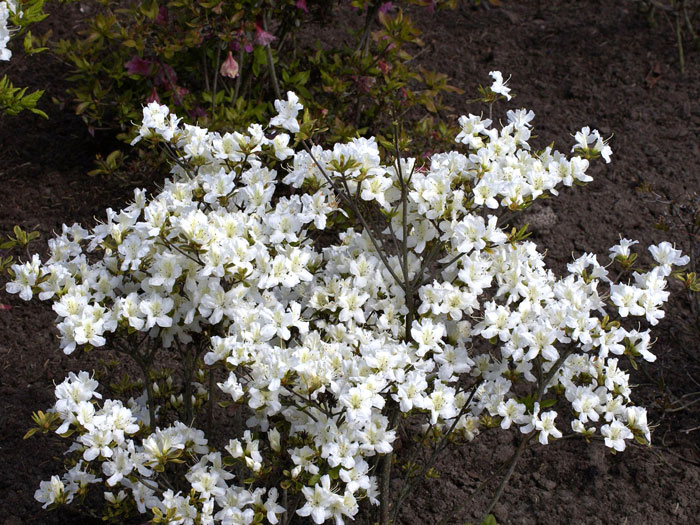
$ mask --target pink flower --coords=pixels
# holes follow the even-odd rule
[[[242,47],[245,52],[250,53],[253,51],[253,45],[248,40],[244,32],[239,30],[237,35],[238,39],[229,42],[229,49],[235,52],[239,52]]]
[[[125,63],[125,67],[128,73],[138,75],[147,76],[151,74],[151,67],[153,62],[149,60],[145,60],[137,56],[135,56],[129,61]]]
[[[256,23],[255,30],[255,43],[259,45],[265,46],[270,44],[276,37],[270,33],[266,31],[257,24]]]
[[[168,21],[168,11],[166,6],[160,6],[159,9],[158,14],[155,19],[154,22],[159,25],[166,25]]]
[[[232,53],[229,49],[228,55],[225,61],[221,65],[220,70],[220,74],[225,77],[232,78],[236,78],[239,73],[239,65],[233,57]]]
[[[191,119],[195,120],[199,117],[207,117],[207,113],[206,112],[201,106],[197,105],[194,109],[188,111],[188,115],[189,115]]]
[[[152,90],[151,94],[149,96],[146,100],[146,104],[153,102],[160,104],[160,99],[158,95],[155,87],[153,87]]]
[[[376,82],[376,78],[369,76],[357,76],[353,75],[351,78],[355,81],[357,87],[361,92],[365,93],[369,93],[372,88]]]
[[[190,92],[187,88],[177,85],[175,85],[175,91],[178,97],[182,98],[183,97]]]
[[[308,9],[306,4],[306,0],[297,0],[296,4],[295,4],[297,8],[303,10],[303,11],[308,13]]]
[[[390,10],[392,9],[393,5],[394,4],[390,1],[382,4],[379,8],[379,13],[384,14],[385,14]]]

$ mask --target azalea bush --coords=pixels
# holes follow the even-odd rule
[[[118,523],[140,514],[155,523],[343,523],[376,511],[375,519],[384,525],[395,522],[403,504],[448,446],[477,440],[485,430],[498,428],[522,435],[511,466],[533,439],[545,446],[567,434],[602,440],[612,452],[623,451],[632,440],[648,445],[651,437],[644,407],[635,406],[623,359],[654,361],[650,331],[641,327],[638,319],[655,326],[662,317],[672,265],[688,261],[667,242],[649,248],[653,266],[627,274],[634,241],[624,239],[610,250],[609,260],[620,267],[624,280],[614,279],[595,254],[581,254],[560,277],[545,266],[542,253],[517,222],[518,212],[564,187],[589,183],[589,163],[595,159],[610,160],[611,148],[595,129],[582,128],[569,156],[549,148],[535,152],[530,145],[533,111],[507,110],[502,127],[473,113],[460,118],[455,150],[433,154],[426,162],[408,155],[397,137],[393,152],[382,152],[373,138],[357,138],[325,149],[312,141],[319,126],[290,91],[267,127],[255,123],[243,130],[221,133],[184,123],[168,107],[152,102],[145,107],[136,142],[146,142],[165,151],[172,163],[171,176],[154,196],[136,189],[133,202],[90,230],[74,223],[49,242],[50,257],[13,265],[8,292],[52,302],[63,352],[112,350],[141,371],[141,382],[124,380],[120,396],[108,395],[108,388],[87,371],[72,373],[55,388],[56,402],[50,410],[34,414],[36,425],[29,433],[57,434],[69,442],[66,471],[42,482],[34,497],[46,508],[80,502],[93,513]],[[400,458],[402,477],[398,490],[390,491],[395,447],[409,426],[416,443],[403,442],[403,449],[426,448],[426,461]],[[499,105],[512,94],[500,72],[492,72],[493,85],[482,90],[486,101]]]
[[[197,124],[214,131],[230,131],[268,120],[274,112],[273,101],[289,89],[309,100],[309,109],[316,115],[324,114],[327,141],[347,140],[359,134],[391,136],[391,107],[398,113],[409,111],[414,125],[406,134],[434,147],[437,137],[455,136],[437,118],[446,108],[441,95],[454,90],[444,74],[425,70],[414,61],[422,46],[418,30],[400,8],[412,4],[424,5],[432,10],[455,6],[455,0],[383,2],[375,0],[338,1],[357,29],[331,46],[316,41],[317,28],[336,27],[335,2],[316,0],[244,0],[236,2],[205,1],[129,2],[125,5],[99,0],[93,13],[85,15],[84,28],[71,38],[60,41],[53,50],[73,67],[70,92],[77,110],[92,131],[110,130],[129,143],[134,123],[140,119],[142,105],[155,101],[167,106],[189,124]],[[117,152],[109,159],[104,159],[95,173],[115,173],[128,162]]]
[[[23,44],[25,56],[47,50],[43,45],[46,39],[34,37],[27,28],[31,24],[41,21],[47,16],[43,11],[44,0],[26,0],[19,3],[15,0],[1,0],[0,5],[0,66],[4,62],[9,62],[13,55],[12,49],[8,45],[11,38],[24,34]],[[3,74],[0,80],[0,113],[15,116],[26,109],[47,119],[47,115],[42,110],[36,107],[39,99],[44,94],[42,89],[27,94],[27,88],[15,87],[7,75]]]

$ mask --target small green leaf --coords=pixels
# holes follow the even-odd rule
[[[498,523],[494,515],[490,514],[489,514],[482,520],[481,525],[498,525]]]
[[[541,408],[549,408],[555,405],[558,399],[554,398],[550,398],[548,399],[543,400],[540,404]]]

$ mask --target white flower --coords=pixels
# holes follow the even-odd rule
[[[22,15],[22,11],[17,11],[17,5],[15,0],[7,0],[5,1],[0,1],[0,60],[5,61],[9,61],[13,53],[6,46],[10,39],[12,31],[8,25],[9,18],[13,12]]]
[[[556,438],[562,438],[562,433],[555,427],[554,421],[557,415],[556,411],[550,411],[543,414],[535,424],[535,429],[539,431],[539,440],[542,445],[547,444],[550,436]]]
[[[163,297],[154,293],[147,298],[141,301],[138,309],[147,317],[145,323],[145,329],[148,330],[154,326],[167,327],[172,326],[173,320],[168,314],[172,310],[174,303],[172,299],[168,297]]]
[[[506,429],[510,428],[511,424],[525,414],[526,406],[521,404],[516,401],[517,400],[511,398],[506,402],[500,402],[498,409],[498,414],[503,418],[501,422],[501,428]]]
[[[670,242],[664,241],[657,245],[650,246],[649,249],[654,259],[661,267],[663,275],[666,276],[670,275],[671,271],[671,266],[682,266],[688,264],[690,260],[689,256],[683,256],[681,251],[673,248],[673,246]]]
[[[42,508],[46,508],[55,503],[69,503],[72,499],[72,495],[65,499],[64,494],[64,484],[58,476],[52,476],[50,481],[42,481],[40,484],[40,488],[35,492],[34,497],[38,502],[43,503]]]
[[[279,114],[270,120],[270,126],[277,126],[286,129],[292,133],[296,133],[300,131],[299,123],[296,121],[299,110],[303,109],[303,105],[299,101],[297,95],[291,91],[287,91],[287,101],[277,100],[274,103],[275,108]]]
[[[512,98],[510,94],[510,88],[506,87],[508,80],[504,81],[501,71],[492,71],[488,74],[493,78],[493,82],[490,88],[492,92],[506,97],[508,101]]]
[[[608,447],[621,452],[626,448],[625,440],[633,438],[633,433],[624,424],[617,420],[613,420],[612,423],[601,426],[601,433],[605,438],[605,445]]]
[[[614,246],[609,249],[610,255],[610,259],[614,259],[618,256],[622,258],[628,258],[631,254],[630,247],[638,243],[639,241],[622,238],[618,244]]]
[[[18,293],[22,299],[26,301],[31,300],[33,293],[32,289],[41,275],[41,262],[38,255],[34,254],[31,261],[21,264],[13,264],[11,268],[15,275],[14,279],[6,284],[6,291],[13,294]]]
[[[284,160],[290,157],[294,154],[294,150],[288,146],[290,138],[290,136],[286,134],[282,133],[275,136],[272,142],[276,158],[280,160]]]
[[[333,504],[342,503],[342,498],[332,491],[330,485],[330,478],[327,474],[321,477],[320,484],[317,483],[313,488],[303,487],[302,491],[307,503],[295,513],[302,517],[311,516],[315,524],[322,524],[329,518],[333,516],[330,509]]]
[[[101,473],[108,487],[106,502],[130,501],[143,514],[157,508],[177,522],[276,523],[284,509],[277,503],[279,488],[247,482],[289,458],[289,475],[305,498],[296,512],[306,522],[347,522],[358,514],[360,502],[378,503],[376,472],[370,466],[379,454],[391,454],[398,428],[382,411],[391,399],[406,416],[422,415],[426,431],[454,431],[459,438],[476,439],[487,414],[507,429],[517,426],[544,444],[562,436],[555,423],[558,414],[524,402],[539,391],[549,401],[556,392],[573,430],[589,437],[599,425],[608,445],[620,451],[631,436],[650,438],[645,412],[632,405],[630,379],[612,355],[630,354],[652,360],[649,334],[602,322],[612,308],[621,318],[644,314],[652,325],[662,317],[670,266],[688,260],[666,243],[650,248],[658,266],[621,285],[612,281],[594,254],[584,254],[567,266],[568,274],[562,278],[546,267],[544,251],[529,241],[514,241],[488,211],[503,206],[514,210],[564,186],[589,181],[589,159],[609,156],[599,133],[585,128],[576,136],[581,154],[570,159],[550,147],[535,154],[528,145],[533,114],[524,109],[508,112],[508,123],[496,130],[478,116],[461,117],[458,139],[469,151],[434,154],[423,167],[414,158],[385,164],[374,139],[355,139],[347,143],[295,153],[285,132],[268,139],[260,123],[223,136],[195,126],[183,126],[167,108],[154,103],[145,108],[140,137],[160,136],[183,162],[174,166],[161,191],[149,198],[142,190],[124,210],[108,210],[106,221],[90,231],[66,226],[50,246],[50,260],[16,265],[8,292],[53,301],[61,347],[69,354],[79,345],[133,344],[138,356],[148,360],[154,353],[176,366],[189,348],[195,373],[187,400],[177,373],[151,384],[157,405],[147,407],[147,391],[136,401],[100,400],[97,382],[86,373],[72,374],[55,389],[58,433],[71,440],[70,458],[80,462],[61,478],[42,483],[36,498],[48,505],[68,501]],[[226,436],[220,453],[201,431],[180,422],[159,429],[188,404],[197,422],[212,399],[200,358],[211,370],[219,388],[248,417],[240,434]],[[298,132],[299,99],[290,92],[270,124]],[[371,211],[386,228],[370,231],[352,224],[358,212]],[[494,94],[511,98],[501,73],[492,71]],[[634,242],[622,239],[610,255],[627,257]],[[164,469],[185,494],[162,486]],[[357,202],[349,211],[345,196]],[[329,185],[319,166],[334,179]],[[180,472],[190,484],[174,479]]]

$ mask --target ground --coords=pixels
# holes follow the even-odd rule
[[[665,218],[671,202],[680,202],[698,191],[700,179],[697,160],[700,155],[700,55],[685,41],[686,70],[682,74],[672,20],[659,13],[652,27],[635,1],[501,1],[501,8],[474,9],[466,5],[451,13],[414,12],[430,50],[420,57],[429,66],[446,74],[469,95],[451,97],[453,112],[446,119],[481,110],[468,103],[479,84],[489,84],[488,72],[497,69],[512,77],[509,85],[518,96],[509,104],[497,103],[494,117],[511,108],[526,107],[535,111],[536,144],[543,147],[553,141],[562,151],[570,148],[571,134],[586,124],[612,136],[613,162],[594,169],[595,180],[585,188],[570,189],[534,208],[528,219],[536,232],[533,236],[554,269],[561,271],[574,253],[592,252],[602,254],[621,237],[639,240],[641,247],[668,239],[686,250],[690,247],[682,225]],[[684,330],[691,317],[688,299],[679,284],[673,284],[668,314],[655,331],[658,361],[633,374],[638,404],[648,407],[654,430],[652,447],[635,446],[613,456],[601,443],[567,439],[545,447],[536,445],[525,453],[493,514],[501,524],[649,524],[697,522],[700,509],[697,487],[700,482],[700,404],[692,404],[700,390],[700,354],[697,337]],[[111,152],[113,144],[103,137],[93,138],[67,105],[50,104],[51,97],[66,100],[62,78],[68,68],[45,53],[11,65],[8,72],[16,84],[48,89],[43,101],[50,120],[26,116],[0,119],[0,174],[5,189],[0,204],[0,235],[10,233],[14,224],[41,232],[44,241],[64,223],[94,224],[107,207],[117,208],[132,195],[130,184],[113,179],[87,177],[95,154]],[[0,290],[0,303],[12,308],[0,311],[0,465],[4,465],[0,481],[0,519],[4,524],[83,523],[79,516],[45,514],[32,496],[40,481],[54,473],[62,446],[47,436],[23,440],[32,412],[52,405],[52,382],[62,381],[68,371],[84,368],[83,358],[61,354],[52,325],[55,316],[48,305],[23,301]],[[437,467],[439,478],[427,481],[402,508],[400,524],[434,524],[449,508],[464,506],[448,523],[475,521],[499,481],[488,477],[512,453],[518,436],[496,432],[443,458]],[[485,479],[485,488],[470,501],[468,496]]]

